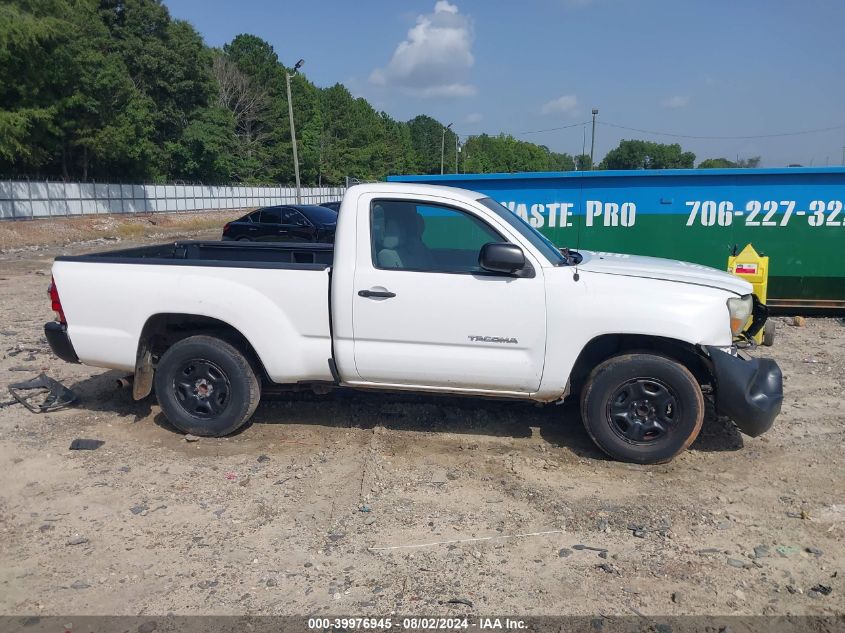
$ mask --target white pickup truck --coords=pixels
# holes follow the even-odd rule
[[[64,360],[134,372],[134,398],[146,398],[154,387],[161,408],[174,427],[198,435],[222,437],[249,421],[266,386],[275,384],[413,391],[523,399],[549,403],[579,396],[584,426],[599,447],[614,458],[642,463],[666,462],[693,443],[703,423],[705,393],[745,433],[755,437],[769,429],[782,404],[782,374],[773,360],[749,357],[735,344],[761,328],[767,314],[746,282],[721,271],[689,263],[634,256],[561,250],[500,203],[472,191],[429,185],[382,183],[353,186],[342,201],[334,245],[219,242],[185,242],[55,259],[50,293],[57,319],[44,327],[53,351]]]

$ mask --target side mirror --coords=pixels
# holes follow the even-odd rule
[[[509,243],[498,243],[492,242],[484,245],[481,249],[479,256],[479,264],[482,269],[494,272],[508,274],[512,274],[524,268],[526,263],[523,251],[519,246]]]

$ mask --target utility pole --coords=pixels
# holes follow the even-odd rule
[[[455,166],[455,174],[458,174],[458,170],[459,146],[459,138],[457,134],[456,133],[455,142],[455,155],[456,159]]]
[[[445,141],[445,137],[446,131],[450,129],[453,124],[454,123],[450,123],[442,129],[441,150],[441,175],[445,174],[444,173]]]
[[[596,121],[596,117],[599,111],[597,108],[592,108],[592,139],[591,143],[590,164],[590,170],[594,170],[594,155],[595,139]]]
[[[845,166],[845,146],[843,146],[842,149],[842,166]]]
[[[299,168],[296,138],[291,95],[291,78],[297,74],[299,68],[304,64],[304,60],[300,59],[295,65],[292,73],[286,72],[286,83],[290,125],[294,164],[296,187],[296,198],[297,204],[301,204],[301,188]]]

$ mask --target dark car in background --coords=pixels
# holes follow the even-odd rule
[[[337,212],[325,207],[316,205],[281,205],[261,208],[224,225],[222,240],[296,242],[319,242],[330,243],[334,241],[337,219]]]
[[[333,201],[331,202],[326,202],[322,203],[319,205],[333,210],[338,213],[341,205],[341,201]]]

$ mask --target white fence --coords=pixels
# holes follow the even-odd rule
[[[151,213],[249,208],[277,204],[296,204],[296,191],[295,187],[269,186],[214,186],[175,184],[151,184],[147,185],[19,181],[0,181],[0,220],[44,218],[94,214]],[[344,187],[313,187],[302,189],[301,204],[317,204],[341,199],[345,191]]]

